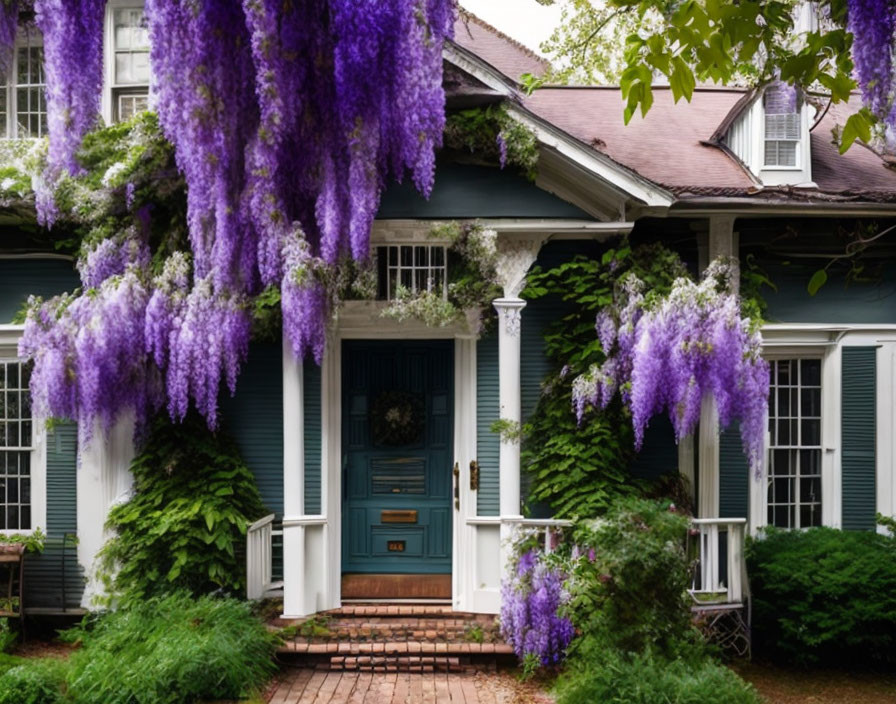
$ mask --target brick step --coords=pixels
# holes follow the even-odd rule
[[[511,646],[505,643],[443,642],[412,641],[374,642],[336,642],[312,643],[297,641],[287,641],[278,648],[279,653],[285,655],[317,657],[321,656],[338,657],[354,656],[401,657],[410,655],[422,657],[437,656],[501,656],[512,655],[513,651]]]
[[[322,664],[318,669],[328,669],[334,671],[391,672],[416,672],[420,673],[480,671],[496,670],[496,664],[493,660],[487,664],[473,662],[472,658],[464,657],[421,657],[411,656],[403,657],[351,656],[347,657],[337,656]]]
[[[403,617],[457,618],[472,619],[482,615],[455,611],[449,604],[350,604],[328,611],[321,614],[332,618],[365,616],[372,617]]]

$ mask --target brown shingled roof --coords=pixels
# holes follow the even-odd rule
[[[455,43],[475,54],[509,78],[517,82],[524,73],[542,76],[550,66],[549,62],[522,44],[511,38],[471,13],[461,10],[455,23]]]
[[[654,87],[654,104],[644,119],[637,113],[626,127],[623,121],[623,103],[617,87],[539,88],[524,104],[536,114],[648,179],[684,197],[732,197],[783,198],[793,200],[896,201],[896,171],[886,168],[881,157],[861,144],[855,144],[845,155],[840,155],[830,133],[835,124],[843,124],[848,114],[862,106],[857,95],[848,105],[833,106],[811,134],[812,176],[819,189],[781,187],[759,188],[744,167],[724,147],[709,142],[719,126],[747,93],[747,89],[706,87],[697,88],[690,103],[682,100],[674,104],[670,88]]]

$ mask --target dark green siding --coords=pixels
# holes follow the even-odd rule
[[[666,414],[653,417],[645,432],[642,448],[635,458],[630,467],[630,472],[633,477],[650,480],[656,479],[663,475],[678,472],[678,452],[672,425]]]
[[[592,219],[587,213],[547,192],[513,171],[474,165],[440,164],[437,169],[434,187],[428,200],[421,196],[411,183],[391,184],[382,197],[377,218],[425,218],[529,217]]]
[[[876,347],[844,347],[842,351],[842,460],[842,528],[856,530],[875,528],[876,503]]]
[[[491,431],[491,426],[499,417],[498,335],[494,331],[477,342],[477,457],[480,467],[480,485],[477,502],[477,514],[482,516],[499,514],[499,436]]]
[[[719,516],[725,518],[746,518],[748,513],[750,472],[747,458],[743,451],[738,422],[732,422],[729,427],[720,432],[719,443]]]
[[[319,514],[321,510],[321,432],[322,428],[321,411],[321,371],[319,366],[313,362],[305,362],[304,367],[304,430],[305,452],[305,501],[304,510],[306,514]]]
[[[79,278],[70,261],[58,259],[30,259],[15,258],[11,259],[0,259],[0,323],[9,323],[22,307],[29,295],[38,295],[47,298],[72,290],[80,285]]]
[[[48,534],[44,552],[39,555],[30,554],[26,557],[25,584],[25,608],[48,608],[52,609],[79,608],[84,585],[83,571],[79,568],[75,537],[77,530],[77,490],[76,483],[77,461],[77,430],[75,424],[62,424],[47,432],[47,526],[40,526]]]
[[[254,474],[265,506],[273,512],[282,515],[283,507],[283,425],[282,402],[282,363],[281,346],[277,344],[253,344],[250,348],[249,358],[239,378],[236,395],[232,398],[226,395],[222,400],[222,413],[227,429],[235,436],[245,461]]]
[[[846,282],[842,275],[832,274],[830,279],[813,297],[808,294],[807,285],[814,272],[821,267],[820,263],[804,264],[792,261],[788,266],[771,262],[759,263],[776,288],[764,288],[762,294],[768,306],[766,318],[773,322],[878,324],[896,323],[896,308],[893,304],[893,293],[896,288],[896,280],[892,271],[885,272],[882,280]]]

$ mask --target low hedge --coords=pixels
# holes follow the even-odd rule
[[[754,688],[730,669],[708,657],[697,655],[686,659],[678,658],[671,659],[649,650],[638,654],[621,652],[596,640],[592,644],[583,643],[582,651],[570,660],[569,667],[558,680],[556,692],[559,704],[759,704],[760,700]]]
[[[777,661],[796,664],[896,662],[896,539],[869,532],[850,532],[824,528],[814,528],[803,531],[768,530],[760,539],[749,541],[747,553],[753,604],[754,652],[770,656]]]

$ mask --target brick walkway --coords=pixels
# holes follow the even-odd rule
[[[518,702],[548,703],[553,701],[545,695],[520,692],[513,675],[504,675],[463,672],[447,674],[443,672],[427,673],[334,671],[304,668],[293,668],[282,672],[279,682],[269,700],[269,704],[362,704],[421,704],[440,703],[481,704],[510,704]]]

